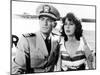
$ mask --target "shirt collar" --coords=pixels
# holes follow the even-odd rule
[[[46,39],[46,38],[42,32],[41,34],[44,40]],[[51,36],[51,32],[48,38],[49,41],[51,37]]]

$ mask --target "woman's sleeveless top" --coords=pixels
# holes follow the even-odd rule
[[[76,69],[80,67],[79,66],[86,63],[86,58],[84,52],[84,43],[82,38],[80,38],[80,43],[78,49],[77,49],[75,54],[72,56],[70,54],[66,49],[64,43],[64,39],[62,36],[61,40],[60,45],[61,43],[60,51],[61,63],[61,67],[63,70],[67,70],[68,68],[72,69]]]

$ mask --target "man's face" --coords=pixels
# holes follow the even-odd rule
[[[43,16],[39,18],[41,19],[39,21],[40,25],[40,31],[43,33],[48,34],[52,31],[54,20],[53,20],[49,17]]]

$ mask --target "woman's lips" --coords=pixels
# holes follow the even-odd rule
[[[66,30],[66,32],[70,32],[70,30]]]

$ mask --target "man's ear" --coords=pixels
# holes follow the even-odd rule
[[[53,24],[53,28],[55,28],[57,24],[57,22],[53,22],[52,26]]]

